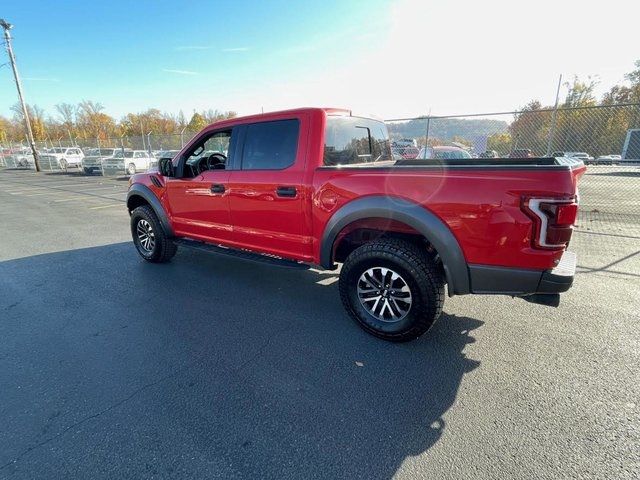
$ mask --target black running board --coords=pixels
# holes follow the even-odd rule
[[[287,268],[305,270],[311,268],[307,264],[286,259],[276,256],[261,254],[246,250],[240,250],[188,239],[181,238],[173,241],[178,245],[193,249],[209,252],[221,254],[234,257],[243,260]]]

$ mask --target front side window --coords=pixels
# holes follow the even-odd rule
[[[217,132],[212,135],[207,137],[204,141],[200,142],[191,149],[187,156],[186,165],[193,165],[199,162],[200,160],[213,154],[223,155],[226,159],[228,153],[231,136],[231,130],[226,131]]]
[[[242,170],[275,170],[284,169],[294,164],[296,159],[299,131],[299,120],[291,119],[251,124],[247,126],[242,155]]]
[[[229,162],[232,134],[232,130],[226,130],[210,134],[198,141],[184,156],[185,160],[183,177],[193,177],[207,170],[225,169],[229,167]]]
[[[392,156],[387,129],[383,122],[364,118],[354,117],[328,116],[325,131],[324,165],[330,166],[347,165],[364,165],[377,162],[392,160]]]

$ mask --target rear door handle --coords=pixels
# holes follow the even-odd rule
[[[211,193],[218,193],[218,194],[226,192],[225,191],[225,186],[221,184],[212,184],[210,189]]]
[[[281,197],[295,197],[297,193],[297,192],[296,188],[292,186],[278,186],[276,190],[277,195]]]

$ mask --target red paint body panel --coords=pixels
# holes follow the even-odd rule
[[[537,269],[552,269],[564,250],[549,251],[531,248],[532,221],[520,208],[522,195],[533,193],[545,196],[571,196],[575,194],[574,180],[570,171],[520,170],[514,171],[486,170],[416,169],[381,170],[365,169],[318,169],[314,177],[314,204],[319,206],[313,209],[315,239],[319,239],[331,215],[347,202],[369,195],[384,195],[401,198],[418,203],[441,219],[450,229],[458,241],[468,263],[501,266]],[[335,204],[328,209],[323,200],[329,196]],[[316,244],[316,253],[320,250]]]
[[[285,170],[225,170],[204,172],[204,179],[161,179],[167,188],[157,187],[149,181],[149,174],[136,175],[132,181],[147,185],[161,201],[177,235],[259,251],[305,262],[320,263],[321,238],[333,213],[353,200],[372,195],[401,198],[420,205],[443,221],[455,236],[468,263],[475,264],[545,270],[555,267],[564,250],[543,250],[532,247],[533,222],[521,209],[522,196],[529,195],[570,198],[576,195],[577,181],[586,168],[541,168],[534,166],[517,169],[473,166],[468,168],[407,167],[375,168],[322,168],[326,117],[330,114],[349,115],[345,110],[308,108],[227,120],[210,125],[183,148],[184,153],[203,135],[209,132],[249,123],[296,118],[300,120],[300,133],[295,164]],[[295,198],[280,198],[274,193],[279,186],[290,186],[296,189]],[[225,183],[226,193],[216,196],[202,186],[208,183]]]

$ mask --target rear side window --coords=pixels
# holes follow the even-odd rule
[[[275,170],[284,169],[294,164],[297,150],[299,131],[299,120],[292,119],[251,124],[247,126],[242,156],[242,170]]]
[[[348,117],[328,116],[325,131],[324,164],[328,166],[349,165],[364,165],[377,162],[393,160],[386,125],[382,122],[374,120],[356,117]]]

